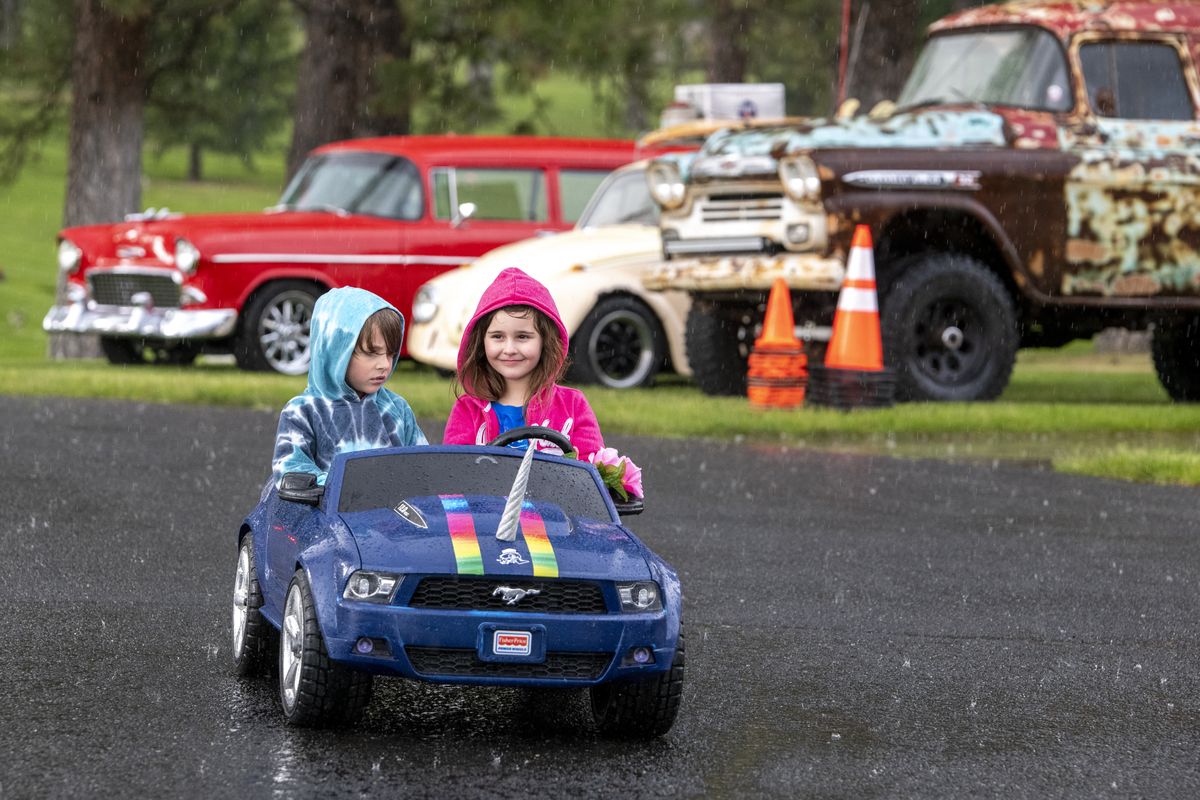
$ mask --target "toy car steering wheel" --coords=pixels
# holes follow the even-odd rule
[[[539,426],[531,426],[527,425],[509,430],[495,437],[488,445],[493,446],[507,446],[513,442],[525,439],[542,439],[548,441],[557,446],[565,453],[569,453],[575,449],[568,438],[563,434],[551,428]]]

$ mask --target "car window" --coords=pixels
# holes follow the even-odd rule
[[[559,170],[559,183],[562,217],[565,222],[574,223],[580,218],[589,201],[610,171],[606,170]]]
[[[417,168],[406,158],[380,153],[357,152],[328,154],[312,157],[304,163],[283,194],[281,204],[292,210],[337,210],[405,220],[418,220],[424,212],[424,196]]]
[[[934,104],[974,102],[1056,111],[1070,110],[1072,102],[1065,54],[1055,37],[1044,29],[1030,27],[1018,30],[971,32],[938,35],[930,39],[918,59],[897,101],[897,108]]]
[[[644,169],[630,169],[613,173],[597,192],[581,217],[577,227],[581,228],[615,224],[632,223],[658,226],[659,219],[659,206],[651,199]]]
[[[1195,116],[1177,50],[1169,44],[1156,42],[1107,41],[1083,44],[1078,52],[1091,107],[1099,116],[1129,119],[1190,120]]]
[[[438,168],[432,171],[435,202],[435,216],[439,219],[452,219],[456,209],[464,203],[474,203],[476,207],[473,219],[540,222],[548,219],[545,172],[534,169]]]
[[[514,450],[512,455],[496,455],[471,449],[460,452],[424,452],[361,457],[347,460],[338,505],[339,514],[394,507],[402,501],[418,497],[448,495],[484,495],[506,497],[511,488],[524,454]],[[563,463],[535,459],[531,466],[526,497],[533,500],[555,504],[568,516],[604,521],[611,519],[607,506],[590,470],[581,463]]]

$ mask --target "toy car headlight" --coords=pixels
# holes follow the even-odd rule
[[[185,274],[193,274],[200,259],[200,254],[197,248],[189,241],[182,238],[176,239],[174,259],[176,267]]]
[[[638,612],[661,611],[662,607],[661,592],[657,583],[650,581],[627,583],[617,583],[617,589],[622,612]]]
[[[438,308],[438,292],[437,287],[431,284],[426,284],[420,287],[414,298],[412,309],[412,320],[416,323],[423,323],[431,321],[436,315]]]
[[[362,570],[351,573],[343,594],[344,599],[368,602],[385,603],[389,602],[401,579],[399,576]]]
[[[57,254],[57,262],[60,270],[67,273],[73,273],[78,267],[81,262],[83,253],[81,249],[68,239],[61,239],[58,245]]]
[[[687,191],[680,171],[677,165],[668,161],[658,161],[651,164],[647,171],[647,179],[651,195],[658,204],[667,209],[674,209],[682,205]]]
[[[783,186],[788,195],[797,200],[806,200],[819,198],[820,192],[820,180],[815,163],[808,157],[801,156],[783,159],[779,164],[778,173]]]

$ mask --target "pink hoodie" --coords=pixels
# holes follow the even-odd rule
[[[582,392],[553,384],[542,396],[532,398],[526,406],[526,424],[550,427],[561,432],[569,438],[583,461],[604,446],[596,418]],[[544,313],[552,319],[558,330],[564,353],[568,352],[568,335],[552,297],[545,286],[518,269],[510,268],[502,271],[484,293],[462,336],[457,360],[460,376],[472,330],[479,320],[496,309],[514,305],[530,306]],[[445,444],[485,444],[499,435],[499,422],[490,402],[472,395],[473,387],[464,385],[466,393],[459,397],[447,421],[443,440]],[[537,441],[538,450],[557,451],[556,447],[546,442]]]

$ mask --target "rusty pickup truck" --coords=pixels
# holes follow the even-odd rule
[[[713,134],[698,153],[660,157],[648,170],[653,195],[662,208],[663,265],[644,279],[650,288],[688,290],[694,299],[686,330],[688,358],[700,387],[712,394],[744,392],[746,356],[771,283],[781,275],[791,286],[798,331],[818,352],[828,334],[854,225],[866,222],[874,236],[886,362],[897,370],[898,394],[915,400],[980,400],[995,398],[1006,388],[1019,346],[1057,346],[1108,327],[1153,328],[1153,360],[1162,383],[1175,400],[1200,400],[1200,56],[1200,4],[1184,2],[1088,2],[1011,2],[962,11],[936,22],[903,91],[892,106],[865,115],[736,125]]]

